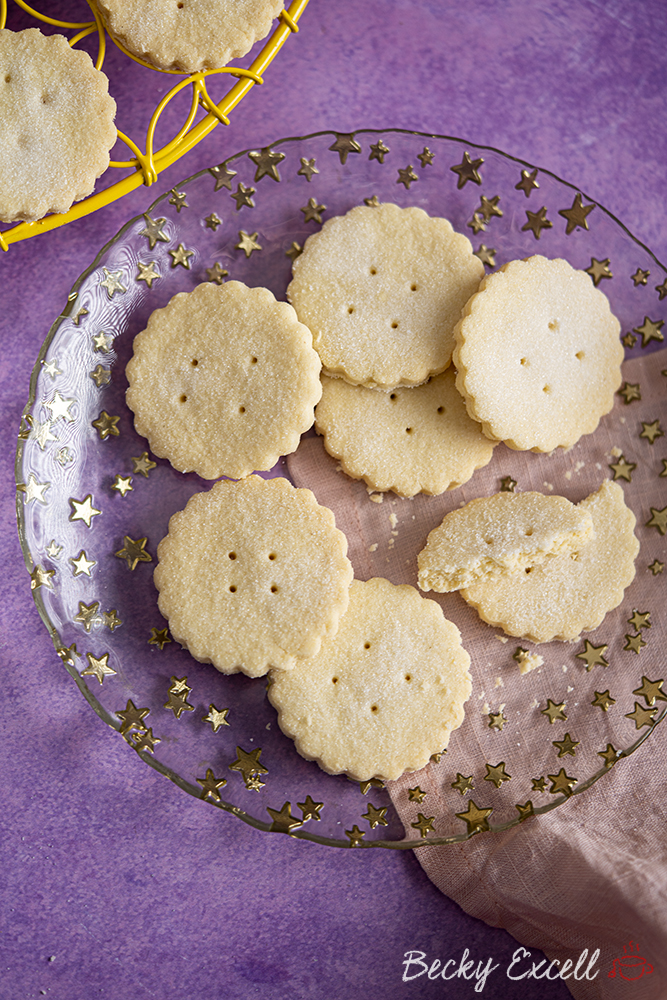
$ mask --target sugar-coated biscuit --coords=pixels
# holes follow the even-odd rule
[[[131,53],[158,68],[189,73],[226,66],[230,60],[245,55],[255,42],[268,34],[272,21],[283,8],[283,0],[183,0],[177,3],[173,0],[95,0],[95,4],[109,33]]]
[[[507,634],[525,638],[538,643],[554,639],[569,640],[598,627],[607,613],[621,602],[625,588],[632,582],[635,574],[634,562],[639,550],[639,543],[634,534],[635,516],[625,504],[622,488],[612,481],[604,481],[599,490],[578,504],[592,516],[595,538],[576,553],[566,552],[551,558],[527,571],[479,581],[460,592],[465,600],[475,608],[482,619],[492,625],[501,627]]]
[[[167,306],[152,313],[146,328],[134,340],[134,354],[126,369],[128,379],[127,402],[135,414],[135,430],[147,438],[155,455],[166,458],[181,472],[195,471],[206,480],[224,475],[238,479],[254,471],[271,469],[280,456],[296,450],[301,434],[313,426],[314,406],[321,396],[320,361],[312,346],[312,337],[289,304],[277,301],[266,288],[249,288],[240,282],[230,281],[219,286],[204,282],[189,293],[178,293]]]
[[[343,216],[333,218],[307,240],[302,254],[294,261],[293,276],[287,294],[301,320],[311,329],[315,346],[327,374],[338,376],[352,383],[386,390],[401,385],[417,385],[449,366],[453,347],[453,330],[469,297],[476,291],[485,271],[466,237],[455,232],[447,219],[430,217],[420,207],[401,208],[389,202],[376,207],[358,206]]]
[[[435,495],[456,487],[469,480],[475,470],[487,464],[492,457],[494,445],[482,432],[480,425],[468,416],[463,399],[456,390],[454,372],[449,369],[417,387],[396,389],[389,393],[350,384],[341,379],[322,378],[323,395],[316,409],[316,429],[323,437],[326,450],[339,461],[344,472],[354,478],[361,478],[376,491],[391,490],[401,496],[410,497],[420,492]]]
[[[492,496],[474,499],[464,506],[447,514],[440,525],[429,534],[426,545],[418,555],[418,578],[420,588],[425,591],[449,592],[471,586],[478,579],[519,572],[539,564],[556,554],[577,552],[594,537],[593,521],[590,512],[560,496],[544,495],[538,492],[500,492]]]
[[[594,431],[603,415],[610,411],[622,379],[620,368],[624,351],[619,339],[620,323],[611,311],[608,300],[585,272],[576,270],[566,260],[533,256],[527,260],[514,260],[484,279],[478,292],[472,296],[455,331],[456,343],[453,359],[458,372],[457,387],[464,397],[471,417],[479,421],[488,436],[517,450],[549,452],[558,447],[570,447],[583,435]]]
[[[95,68],[88,53],[70,47],[66,38],[60,34],[45,35],[35,27],[18,32],[0,28],[0,121],[3,125],[0,146],[0,220],[7,222],[38,220],[48,213],[66,213],[73,203],[90,194],[97,179],[109,165],[109,152],[118,137],[114,123],[116,103],[108,94],[108,77]]]
[[[252,476],[238,482],[220,481],[209,491],[193,495],[184,510],[171,517],[168,534],[158,545],[158,563],[154,575],[161,613],[167,618],[174,639],[187,647],[196,660],[211,663],[224,674],[242,672],[253,677],[264,675],[271,668],[293,668],[297,658],[317,654],[322,639],[334,634],[346,609],[352,573],[345,536],[336,528],[332,511],[318,504],[309,489],[296,489],[283,478],[266,480]]]
[[[428,764],[430,756],[446,747],[451,732],[463,722],[465,702],[471,693],[470,658],[461,645],[458,628],[444,617],[439,606],[406,585],[397,586],[377,577],[367,582],[354,581],[350,589],[350,604],[335,637],[325,640],[318,655],[299,662],[293,671],[272,674],[268,697],[277,710],[280,728],[294,740],[298,752],[307,759],[314,759],[328,773],[345,773],[356,780],[393,779]]]

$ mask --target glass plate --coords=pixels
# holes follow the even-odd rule
[[[19,529],[34,598],[64,664],[93,708],[135,748],[141,758],[189,792],[259,828],[337,846],[402,848],[459,841],[484,828],[502,829],[526,818],[516,805],[530,796],[535,774],[544,773],[544,789],[532,789],[531,810],[545,812],[592,785],[619,757],[629,755],[663,718],[662,701],[636,694],[639,675],[618,657],[607,667],[575,658],[583,644],[565,647],[574,669],[567,676],[568,733],[577,734],[577,784],[549,787],[548,771],[563,766],[550,743],[564,732],[551,731],[542,709],[549,691],[562,701],[560,687],[538,670],[503,693],[502,702],[518,713],[532,712],[530,760],[504,780],[500,764],[512,769],[512,727],[489,723],[501,699],[492,692],[499,665],[474,651],[476,682],[490,702],[488,719],[475,710],[451,740],[443,782],[452,809],[433,832],[419,820],[404,827],[381,781],[361,784],[322,772],[316,764],[302,759],[279,729],[262,681],[238,675],[227,677],[195,661],[171,638],[158,610],[152,578],[157,544],[166,532],[169,517],[209,483],[151,456],[124,403],[124,368],[132,352],[133,337],[144,328],[151,311],[203,281],[233,279],[265,287],[284,300],[293,256],[322,222],[372,198],[418,207],[450,219],[455,229],[468,235],[489,269],[534,253],[564,257],[602,284],[625,330],[637,330],[648,317],[654,326],[626,336],[629,357],[660,347],[658,304],[667,291],[664,267],[607,212],[554,175],[493,150],[451,138],[396,131],[359,131],[350,136],[329,132],[278,141],[268,149],[241,152],[218,166],[195,175],[155,201],[146,215],[130,220],[75,283],[64,314],[53,323],[36,363],[20,432],[17,459]],[[485,759],[498,761],[490,782],[476,777],[494,811],[494,821],[471,822],[458,816],[468,804],[462,789],[448,790],[454,775],[466,777],[471,769],[461,734],[469,725],[478,741],[496,740]],[[611,687],[617,706],[640,704],[649,718],[609,712],[609,742],[615,753],[602,761],[598,746],[586,747],[587,726],[598,725],[602,705],[590,705],[596,687]],[[659,580],[643,567],[617,614],[628,620]],[[627,630],[651,641],[653,649],[664,647],[664,626],[646,619]],[[386,574],[396,581],[414,582],[414,573],[394,565]],[[268,476],[290,474],[283,461]],[[626,498],[632,504],[633,482],[624,482]]]

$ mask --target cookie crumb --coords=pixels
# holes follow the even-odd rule
[[[369,499],[373,502],[378,504],[384,502],[384,494],[380,493],[369,493]]]
[[[393,511],[389,513],[389,520],[392,528],[396,528],[398,521],[398,520],[397,516]]]
[[[543,664],[544,658],[538,654],[529,652],[519,648],[514,656],[519,667],[520,674],[525,675]]]
[[[373,543],[369,546],[368,551],[372,553],[376,551],[378,547],[378,543],[376,542],[374,543]]]
[[[617,458],[621,456],[622,454],[622,450],[617,446],[613,446],[611,449],[611,456]]]
[[[504,687],[504,681],[502,677],[498,675],[495,679],[494,685],[496,688],[499,687]]]

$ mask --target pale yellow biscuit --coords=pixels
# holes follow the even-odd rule
[[[350,589],[350,605],[334,638],[325,640],[318,656],[299,662],[293,671],[272,674],[268,697],[277,710],[280,728],[295,741],[298,752],[307,759],[314,759],[327,773],[345,773],[357,780],[367,780],[375,776],[389,780],[427,765],[430,756],[446,747],[451,732],[463,722],[465,702],[470,694],[469,656],[461,646],[458,628],[446,619],[435,602],[422,598],[414,588],[377,578],[364,583],[355,579]]]
[[[538,256],[510,262],[483,281],[478,292],[471,298],[455,331],[456,343],[453,359],[458,372],[457,387],[464,397],[471,417],[480,421],[486,434],[493,440],[503,441],[512,449],[545,452],[573,445],[582,435],[594,431],[603,415],[613,408],[615,391],[620,387],[623,349],[619,339],[620,325],[603,293],[595,288],[589,276],[563,260]]]
[[[292,668],[297,658],[316,654],[323,638],[334,634],[346,609],[352,573],[345,536],[336,527],[332,512],[318,504],[310,490],[296,489],[284,478],[264,480],[254,475],[238,482],[220,481],[208,492],[193,495],[184,510],[171,517],[168,535],[160,542],[154,578],[159,594],[159,607],[175,640],[186,646],[196,660],[211,663],[224,674],[241,672],[254,677],[264,675],[271,667]]]
[[[182,0],[178,3],[172,0],[94,0],[109,33],[134,55],[160,69],[170,69],[188,73],[225,66],[230,60],[245,55],[255,42],[268,34],[272,21],[283,8],[283,0]]]
[[[418,554],[419,586],[424,591],[450,592],[471,586],[478,579],[524,571],[559,553],[578,551],[594,537],[593,521],[590,512],[560,496],[546,496],[537,492],[501,492],[491,496],[474,499],[464,506],[447,514],[440,525],[429,534],[425,548]]]
[[[455,232],[446,219],[429,217],[420,207],[402,208],[391,203],[374,207],[358,206],[343,216],[327,220],[321,231],[308,238],[302,254],[294,261],[293,278],[286,292],[301,320],[312,330],[314,343],[326,372],[356,384],[385,389],[403,385],[417,385],[449,366],[453,347],[453,329],[460,317],[463,306],[479,285],[484,269],[466,237]]]
[[[66,38],[58,34],[47,36],[34,27],[20,32],[0,28],[0,121],[3,125],[0,146],[0,220],[6,222],[38,220],[48,213],[66,213],[74,202],[90,194],[97,179],[109,165],[109,152],[117,137],[114,121],[116,105],[108,92],[108,77],[95,68],[88,53],[70,48]]]
[[[266,288],[249,288],[238,281],[218,285],[204,282],[189,293],[180,293],[150,317],[147,328],[134,339],[134,354],[126,369],[128,381],[127,402],[135,414],[136,432],[147,438],[155,455],[166,458],[181,472],[194,471],[208,480],[224,475],[238,479],[256,470],[270,470],[280,456],[296,450],[302,433],[309,429],[314,419],[314,407],[321,395],[319,358],[312,347],[312,337],[289,304],[277,301]]]
[[[469,480],[474,471],[490,462],[494,446],[482,432],[479,424],[469,418],[462,398],[456,389],[454,371],[448,370],[416,388],[398,388],[389,393],[352,385],[340,379],[322,378],[323,396],[316,409],[316,430],[323,435],[326,450],[340,461],[342,469],[353,478],[361,478],[375,490],[391,490],[401,496],[410,497],[421,492],[434,495],[456,487]]]
[[[507,634],[525,638],[540,643],[554,639],[569,640],[598,627],[607,613],[621,602],[624,590],[635,576],[634,561],[639,550],[639,543],[634,534],[635,516],[625,505],[622,487],[611,481],[605,481],[599,489],[580,503],[579,507],[591,514],[596,537],[577,553],[564,552],[529,570],[488,580],[484,579],[461,591],[465,600],[474,607],[484,621],[502,628]]]

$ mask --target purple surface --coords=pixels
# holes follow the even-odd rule
[[[336,850],[259,833],[185,795],[146,766],[89,708],[60,664],[32,602],[15,528],[13,473],[15,441],[32,367],[41,343],[75,279],[122,224],[180,179],[241,149],[324,128],[400,127],[463,136],[553,170],[614,212],[664,262],[667,258],[663,205],[667,166],[665,123],[667,39],[663,0],[470,0],[466,3],[311,0],[298,38],[290,39],[267,75],[266,86],[253,91],[222,128],[162,176],[152,192],[141,188],[123,201],[59,231],[13,246],[0,260],[1,416],[0,634],[2,771],[0,997],[95,997],[197,998],[307,997],[311,1000],[352,1000],[360,995],[404,998],[473,996],[473,982],[401,981],[403,953],[414,948],[433,958],[459,958],[467,947],[474,959],[501,964],[485,985],[484,997],[562,1000],[569,995],[562,983],[510,983],[502,973],[517,945],[509,935],[473,920],[433,887],[411,854]],[[131,134],[147,121],[151,98],[145,75],[112,53],[108,63],[119,105],[118,126]],[[83,2],[48,4],[48,8],[81,16]],[[25,27],[29,19],[11,6],[9,28]]]

